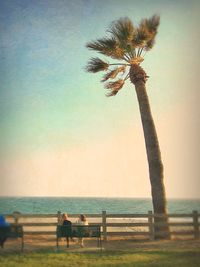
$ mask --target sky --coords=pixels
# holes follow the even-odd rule
[[[154,14],[160,14],[161,20],[155,46],[146,56],[142,66],[150,77],[146,84],[152,111],[159,139],[164,167],[164,180],[167,198],[200,198],[200,169],[199,165],[200,151],[199,137],[200,133],[199,51],[200,41],[198,28],[200,4],[198,0],[126,0],[122,1],[116,0],[56,0],[0,0],[0,154],[0,196],[67,196],[130,197],[151,197],[151,192],[143,133],[135,91],[129,80],[116,97],[107,98],[101,82],[102,74],[86,73],[84,68],[89,59],[99,55],[86,49],[86,43],[104,36],[111,22],[122,17],[129,17],[136,26],[142,18],[150,17]]]

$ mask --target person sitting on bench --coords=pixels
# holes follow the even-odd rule
[[[0,245],[2,249],[4,246],[4,244],[7,238],[7,235],[10,231],[10,224],[7,222],[6,221],[4,217],[5,216],[0,215]]]
[[[82,226],[86,226],[90,224],[88,222],[85,215],[81,214],[80,214],[79,218],[76,223],[76,224]],[[82,247],[84,247],[83,239],[84,241],[83,237],[79,237],[78,240],[79,245]]]
[[[72,224],[70,220],[69,221],[68,216],[67,214],[63,214],[62,217],[62,225],[65,225],[69,227],[68,230],[68,235],[66,236],[67,246],[68,248],[69,246],[69,236],[73,242],[74,241],[72,237]]]

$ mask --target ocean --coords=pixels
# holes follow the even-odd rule
[[[89,214],[98,214],[105,210],[109,213],[146,213],[150,210],[153,210],[152,205],[151,199],[139,198],[117,198],[81,197],[0,197],[0,214],[9,214],[18,211],[22,213],[32,213],[37,214],[41,213],[48,214],[48,213],[53,214],[57,213],[58,211],[65,212],[71,214],[78,214],[82,213]],[[194,210],[200,211],[200,199],[195,200],[183,199],[168,199],[168,211],[171,213],[190,213]]]

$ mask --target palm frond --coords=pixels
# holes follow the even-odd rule
[[[147,28],[150,33],[155,34],[157,33],[157,29],[160,23],[160,17],[157,15],[153,15],[152,17],[148,19],[144,19],[143,22],[146,28]]]
[[[155,37],[157,33],[157,29],[159,25],[160,20],[159,16],[155,15],[148,19],[143,19],[139,25],[136,31],[136,33],[132,41],[132,46],[136,48],[137,47],[145,47],[146,50],[148,50],[152,48],[153,46]]]
[[[119,79],[119,80],[112,82],[107,83],[105,86],[105,88],[110,90],[111,91],[107,94],[105,95],[108,96],[113,96],[117,94],[119,90],[123,87],[124,83],[124,80],[123,79]]]
[[[121,72],[123,72],[124,73],[126,69],[126,66],[123,66],[116,68],[113,70],[105,74],[102,80],[102,82],[104,82],[109,79],[113,79]]]
[[[91,58],[88,63],[86,67],[86,71],[88,72],[92,72],[95,73],[99,71],[104,71],[108,69],[109,65],[107,62],[105,62],[99,58]]]
[[[133,38],[135,31],[135,29],[133,25],[131,20],[129,18],[125,17],[126,18],[120,18],[119,20],[112,22],[111,27],[112,28],[107,31],[110,32],[113,36],[113,37],[121,43],[121,42],[125,43],[130,42]]]
[[[102,39],[98,39],[95,41],[90,42],[86,44],[86,47],[92,50],[93,50],[97,51],[101,53],[105,51],[103,50],[107,50],[109,51],[113,49],[115,49],[117,44],[115,39],[113,38],[100,38]]]
[[[134,39],[132,41],[132,45],[136,47],[143,47],[146,43],[146,42],[150,40],[151,36],[151,35],[143,25],[141,25],[137,28],[136,35],[135,34]]]
[[[107,56],[109,56],[116,59],[120,59],[123,58],[124,53],[123,49],[121,49],[118,45],[116,40],[114,39],[116,38],[104,38],[100,39],[97,39],[97,41],[93,41],[89,43],[86,44],[86,47],[92,50],[94,50],[98,52]]]
[[[107,97],[114,96],[118,93],[118,90],[111,90],[110,92],[106,94]]]
[[[153,48],[153,47],[155,43],[155,39],[154,38],[150,40],[146,43],[145,48],[145,50],[148,51]]]
[[[132,22],[129,18],[125,17],[126,18],[120,18],[119,20],[112,22],[110,29],[107,31],[112,34],[112,35],[117,41],[120,48],[124,50],[124,52],[126,59],[132,57],[134,52],[134,47],[132,47],[132,39],[133,39],[136,32],[136,30]]]

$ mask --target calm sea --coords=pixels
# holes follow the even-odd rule
[[[101,213],[104,209],[109,213],[146,213],[150,210],[152,210],[152,206],[151,199],[133,198],[94,198],[62,197],[0,197],[0,214],[8,214],[13,212],[18,211],[22,213],[57,213],[57,211],[80,214],[78,213]],[[181,200],[170,199],[168,202],[168,208],[169,212],[182,213],[190,213],[194,210],[200,211],[200,199],[196,200]]]

